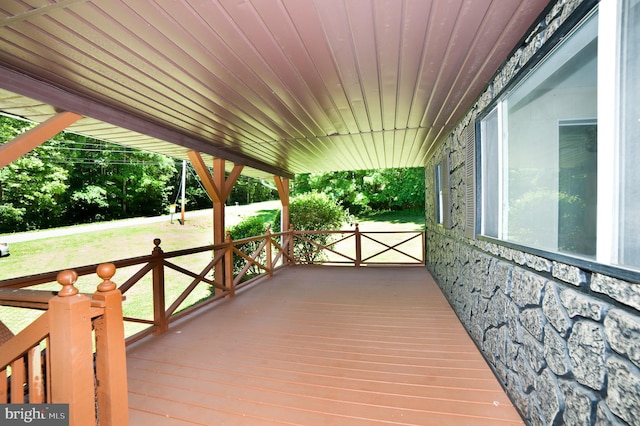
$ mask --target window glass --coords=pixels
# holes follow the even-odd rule
[[[640,170],[638,163],[640,156],[640,5],[639,0],[624,1],[621,17],[620,82],[621,103],[620,108],[620,125],[621,173],[619,178],[621,183],[620,206],[620,249],[619,262],[626,265],[640,267]]]
[[[435,167],[435,184],[436,218],[436,223],[443,224],[444,215],[443,208],[443,202],[442,179],[442,166],[439,162]]]
[[[593,15],[571,34],[514,89],[509,93],[498,108],[481,121],[482,177],[482,228],[485,235],[540,249],[588,257],[594,256],[596,248],[597,112],[597,15]]]
[[[499,226],[501,215],[500,205],[501,193],[500,174],[499,140],[498,107],[486,117],[481,124],[481,139],[482,143],[481,150],[483,160],[482,165],[483,187],[488,189],[482,198],[482,217],[487,218],[483,223],[483,235],[500,238]]]

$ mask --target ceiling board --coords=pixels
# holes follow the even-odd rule
[[[263,177],[274,174],[290,177],[297,173],[338,170],[423,166],[430,149],[461,119],[505,59],[548,5],[548,0],[380,0],[88,0],[34,1],[6,0],[0,3],[0,87],[0,111],[40,122],[63,109],[87,116],[68,130],[185,159],[189,150],[202,152],[209,163],[214,156],[247,166],[244,173]]]

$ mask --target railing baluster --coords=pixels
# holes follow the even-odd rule
[[[272,247],[272,236],[270,226],[267,226],[266,232],[266,236],[265,236],[267,244],[266,245],[266,260],[267,272],[269,277],[273,276],[273,270]]]
[[[228,289],[229,297],[233,296],[235,290],[233,272],[233,244],[230,231],[227,231],[225,241],[226,245],[226,249],[225,255],[223,258],[222,263],[224,266],[224,286]]]
[[[11,403],[16,404],[24,403],[24,384],[26,381],[25,373],[26,373],[25,365],[23,356],[11,363],[11,389],[10,393]]]
[[[361,246],[362,248],[361,234],[359,229],[359,225],[357,222],[355,225],[355,253],[356,251],[355,267],[359,267],[361,266],[362,256],[362,251]]]
[[[168,324],[166,316],[165,301],[164,261],[163,252],[160,246],[161,240],[157,238],[154,241],[154,248],[152,254],[155,257],[153,271],[152,273],[153,287],[154,324],[156,328],[153,334],[157,335],[165,333],[168,329]]]
[[[42,354],[39,347],[34,347],[29,351],[27,356],[28,362],[29,403],[34,404],[44,403],[44,380],[42,366]]]

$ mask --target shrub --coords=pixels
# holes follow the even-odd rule
[[[295,230],[338,230],[347,222],[351,222],[351,217],[348,211],[334,198],[324,193],[310,192],[294,197],[290,203],[290,222]],[[310,242],[297,240],[294,249],[294,255],[298,258],[307,263],[312,263],[316,260],[321,259],[322,253],[315,251],[316,245]],[[310,235],[306,237],[319,245],[327,245],[331,240],[330,235]],[[279,229],[279,223],[277,223],[274,229]]]
[[[267,226],[272,226],[273,218],[265,220],[265,216],[251,216],[244,219],[239,223],[229,229],[232,240],[238,240],[251,237],[263,235],[266,233]],[[238,245],[237,248],[244,253],[251,255],[259,246],[262,241],[252,241]],[[246,263],[245,259],[240,256],[235,255],[233,258],[233,271],[235,277],[244,267]],[[252,265],[247,272],[243,281],[259,274],[260,272],[258,267]],[[263,253],[256,260],[259,262],[264,263],[266,259]]]

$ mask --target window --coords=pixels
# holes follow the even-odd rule
[[[451,227],[450,214],[449,187],[449,168],[447,159],[446,157],[435,166],[435,212],[436,222],[448,229]]]
[[[611,264],[640,268],[640,170],[635,163],[640,156],[640,86],[636,77],[640,72],[640,0],[625,0],[618,5],[614,2],[603,2],[551,51],[480,120],[480,233],[485,236],[540,250]]]

